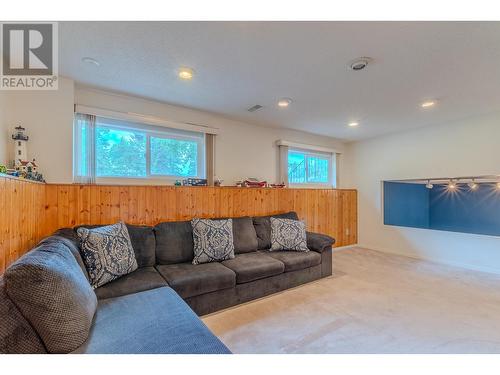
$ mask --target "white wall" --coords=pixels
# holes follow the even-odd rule
[[[30,138],[28,145],[29,158],[37,158],[47,182],[72,183],[72,131],[73,107],[75,103],[112,110],[126,112],[134,112],[164,118],[168,120],[196,123],[219,128],[220,132],[216,140],[216,176],[224,180],[224,184],[233,184],[237,180],[250,176],[265,179],[270,182],[276,182],[278,171],[278,152],[274,142],[279,139],[286,139],[292,141],[329,147],[342,151],[345,144],[335,139],[292,130],[268,128],[231,120],[214,114],[125,95],[117,94],[75,85],[71,79],[61,77],[58,91],[10,91],[0,94],[0,163],[11,159],[12,149],[9,138],[15,126],[19,124],[25,127]]]
[[[52,182],[72,182],[72,129],[74,86],[73,81],[66,79],[59,79],[59,90],[49,91],[5,91],[1,104],[3,109],[3,118],[0,118],[3,128],[3,143],[7,145],[7,153],[2,159],[10,165],[13,158],[13,142],[10,138],[15,126],[20,125],[26,128],[26,132],[30,138],[28,142],[28,157],[36,159],[47,181]]]
[[[447,263],[475,269],[500,273],[500,237],[495,237],[418,229],[387,226],[383,226],[381,181],[395,179],[500,174],[500,112],[481,117],[434,127],[428,127],[360,142],[349,144],[345,156],[343,187],[356,187],[359,193],[359,244],[364,247]]]
[[[276,182],[278,177],[278,150],[275,144],[276,140],[283,139],[303,143],[328,147],[343,151],[344,143],[336,139],[290,130],[264,127],[232,120],[206,112],[186,108],[124,95],[115,94],[76,85],[75,100],[77,104],[108,109],[123,112],[132,112],[154,116],[174,121],[189,122],[219,128],[221,133],[216,136],[215,175],[224,180],[224,184],[231,185],[236,181],[248,177],[256,177],[272,182]],[[339,176],[342,173],[341,162]]]

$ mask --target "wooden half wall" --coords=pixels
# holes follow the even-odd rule
[[[45,236],[49,235],[59,228],[85,224],[107,224],[122,220],[128,223],[151,225],[164,221],[186,220],[196,217],[228,217],[266,215],[294,210],[306,223],[308,230],[328,234],[336,239],[336,246],[343,246],[357,243],[357,192],[353,190],[329,189],[283,189],[220,187],[129,186],[118,186],[51,184],[42,184],[6,177],[0,177],[0,274],[11,263],[27,251]]]

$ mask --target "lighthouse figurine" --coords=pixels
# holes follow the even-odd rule
[[[45,182],[42,174],[38,171],[38,167],[37,163],[34,158],[30,161],[28,160],[27,143],[29,137],[24,133],[25,129],[21,126],[17,126],[15,129],[15,133],[11,136],[15,143],[14,151],[15,153],[13,166],[15,170],[15,175],[19,177],[40,182]]]
[[[15,153],[14,162],[14,168],[18,169],[22,164],[22,162],[26,162],[28,160],[27,147],[27,142],[29,138],[24,132],[26,129],[21,126],[17,126],[15,129],[15,133],[12,135],[12,139],[15,141],[15,145],[14,149]]]

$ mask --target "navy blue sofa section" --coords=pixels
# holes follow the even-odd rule
[[[217,338],[210,331],[198,317],[178,295],[169,287],[159,288],[115,298],[100,300],[89,337],[85,343],[73,353],[99,354],[230,354],[228,348]]]

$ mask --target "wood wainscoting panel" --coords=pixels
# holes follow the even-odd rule
[[[0,274],[2,274],[5,268],[33,247],[46,233],[46,228],[47,224],[43,219],[45,216],[45,184],[38,183],[4,176],[0,176]]]
[[[4,177],[0,177],[0,274],[11,263],[32,247],[45,236],[49,235],[59,228],[87,224],[110,224],[121,220],[131,224],[154,225],[163,221],[189,220],[194,217],[233,217],[267,215],[296,210],[301,220],[305,221],[308,230],[327,234],[336,239],[336,247],[357,244],[357,194],[356,190],[330,189],[280,189],[258,188],[214,187],[134,186],[120,186],[53,184],[41,184],[28,181]]]

